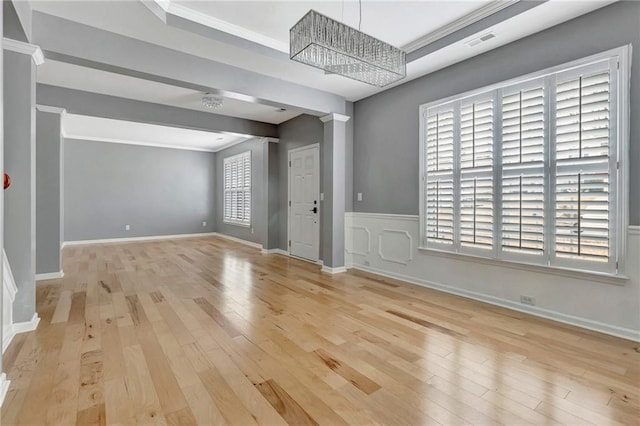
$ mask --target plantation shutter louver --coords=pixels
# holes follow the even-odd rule
[[[494,110],[493,99],[484,97],[468,103],[462,103],[460,109],[460,241],[462,247],[488,249],[493,247],[494,224],[493,189]]]
[[[516,255],[535,255],[539,257],[538,261],[542,262],[545,248],[545,217],[544,213],[545,205],[545,89],[542,80],[503,89],[502,96],[502,154],[501,228],[501,247],[507,258]]]
[[[425,159],[427,176],[425,188],[426,206],[426,221],[425,225],[427,244],[436,246],[440,244],[451,245],[454,241],[454,183],[453,179],[454,165],[454,112],[452,108],[445,108],[428,114],[426,120],[426,140]]]
[[[250,151],[230,157],[224,159],[224,220],[227,222],[243,224],[250,224],[251,214],[251,160]]]
[[[614,172],[610,158],[615,155],[612,142],[611,102],[612,84],[609,63],[605,61],[599,65],[593,65],[558,76],[556,95],[556,137],[555,150],[556,166],[555,195],[555,257],[568,266],[581,261],[599,262],[604,265],[613,263],[610,252],[612,226],[615,215],[612,180]]]

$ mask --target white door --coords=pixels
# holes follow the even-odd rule
[[[320,206],[319,201],[319,145],[313,145],[289,151],[289,197],[290,201],[289,214],[289,250],[291,255],[314,261],[319,259],[319,213]]]

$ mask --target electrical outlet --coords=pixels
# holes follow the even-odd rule
[[[206,221],[203,221],[202,224],[203,227],[206,227],[207,223]]]
[[[254,234],[254,229],[255,228],[251,227],[251,234]]]
[[[535,306],[536,304],[535,298],[533,296],[521,295],[520,298],[521,303],[524,304],[528,305]]]
[[[357,201],[362,201],[363,199],[362,194],[363,193],[359,192],[357,194]]]
[[[130,225],[126,224],[128,225],[125,225],[125,230],[129,231],[130,229]]]

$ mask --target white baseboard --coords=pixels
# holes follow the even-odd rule
[[[7,327],[4,331],[2,346],[2,353],[6,350],[15,335],[26,332],[35,331],[39,323],[40,319],[37,313],[35,313],[30,321],[14,323]]]
[[[540,317],[552,320],[566,324],[591,330],[638,342],[640,342],[640,332],[636,330],[614,326],[599,322],[573,316],[533,306],[524,305],[519,303],[487,295],[448,286],[396,273],[385,271],[362,265],[353,265],[353,269],[357,269],[398,280],[467,298],[472,299]]]
[[[230,240],[239,243],[247,245],[262,250],[263,247],[262,244],[257,243],[246,240],[217,232],[212,234],[212,235]]]
[[[289,253],[286,251],[278,248],[272,249],[264,249],[263,247],[262,252],[262,254],[266,254],[268,255],[273,254],[277,254],[285,256],[289,256]]]
[[[220,235],[212,231],[211,233],[200,233],[186,234],[166,235],[152,236],[130,237],[103,239],[73,241],[66,241],[62,243],[62,247],[81,245],[116,243],[139,242],[142,241],[165,240],[185,238],[196,238]]]
[[[336,274],[343,273],[347,271],[347,269],[345,266],[332,268],[325,265],[323,265],[321,269],[321,272],[332,274]]]
[[[0,407],[1,407],[6,396],[10,383],[10,381],[6,379],[6,374],[4,373],[0,373]]]
[[[64,277],[64,273],[61,269],[59,272],[48,273],[36,274],[36,281],[42,281],[47,280],[60,279]]]
[[[282,249],[277,248],[275,249],[262,249],[262,253],[267,255],[274,254],[278,254],[280,255],[289,257],[293,259],[300,260],[306,262],[315,264],[320,266],[323,267],[323,260],[319,260],[315,261],[292,255],[287,251]]]

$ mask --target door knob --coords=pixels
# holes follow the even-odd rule
[[[312,211],[310,212],[317,213],[318,210],[317,207],[315,207],[309,211]]]

